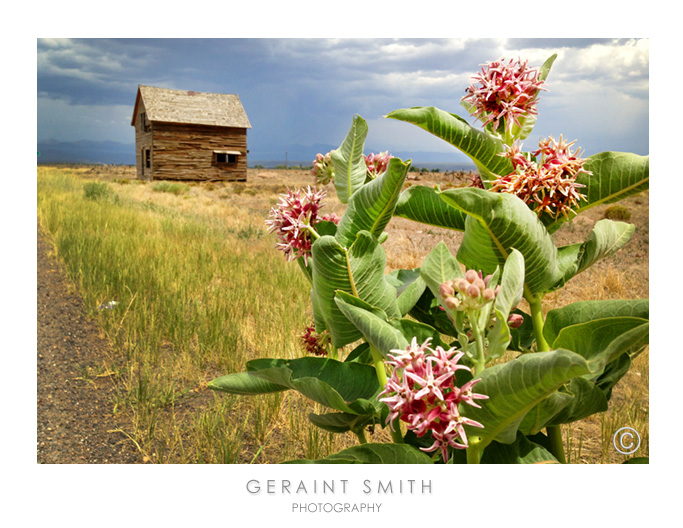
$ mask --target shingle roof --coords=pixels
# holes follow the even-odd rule
[[[237,94],[220,94],[168,89],[139,85],[138,95],[136,101],[132,124],[134,126],[140,97],[143,100],[148,120],[153,121],[244,128],[251,128],[249,120]]]

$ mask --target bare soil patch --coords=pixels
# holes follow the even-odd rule
[[[107,375],[92,374],[92,369],[109,352],[109,343],[101,334],[97,325],[85,316],[82,299],[66,276],[47,237],[39,227],[38,232],[37,263],[37,463],[93,464],[142,462],[142,456],[131,441],[120,431],[121,425],[112,413],[111,397],[115,386]]]

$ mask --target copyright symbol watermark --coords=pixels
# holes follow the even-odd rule
[[[612,440],[615,448],[620,454],[629,455],[634,453],[639,449],[641,441],[639,434],[635,429],[628,427],[623,427],[616,431]]]

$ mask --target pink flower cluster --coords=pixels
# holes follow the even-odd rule
[[[320,203],[326,195],[325,190],[313,191],[309,186],[307,189],[289,190],[287,195],[280,195],[280,202],[271,209],[266,224],[270,233],[275,233],[279,238],[276,248],[282,250],[288,260],[294,260],[302,256],[306,264],[311,253],[312,237],[309,229],[322,220],[327,219],[338,224],[338,217],[334,215],[319,217],[319,210],[326,204]]]
[[[540,90],[545,90],[537,68],[531,68],[527,66],[528,61],[523,61],[511,59],[507,64],[501,60],[488,63],[482,66],[481,73],[472,77],[472,83],[466,90],[467,94],[462,100],[469,100],[473,108],[473,115],[487,125],[493,122],[493,130],[497,131],[502,119],[506,132],[510,132],[514,124],[521,128],[519,118],[537,114],[536,107]]]
[[[467,449],[468,442],[464,426],[484,427],[480,423],[461,415],[457,405],[464,403],[479,408],[481,407],[473,400],[489,398],[485,395],[473,393],[473,387],[480,379],[472,380],[459,387],[455,385],[455,375],[457,370],[470,370],[468,366],[457,364],[464,354],[453,348],[446,350],[439,346],[434,349],[429,348],[431,337],[419,346],[415,337],[406,350],[391,350],[396,355],[389,355],[389,359],[386,363],[394,368],[392,374],[380,396],[385,395],[380,400],[388,405],[390,412],[387,421],[391,424],[397,418],[406,423],[409,430],[414,431],[418,438],[430,433],[434,442],[429,448],[420,448],[428,453],[441,448],[444,462],[448,462],[448,447],[459,449]]]
[[[376,154],[372,153],[364,157],[367,169],[368,176],[373,179],[387,170],[389,161],[393,156],[389,155],[387,151]]]
[[[504,192],[516,195],[526,203],[540,216],[545,212],[557,219],[561,214],[567,219],[582,198],[586,197],[577,190],[585,186],[576,182],[577,175],[581,172],[591,174],[582,168],[586,160],[580,157],[581,148],[574,152],[570,148],[575,142],[566,143],[560,135],[560,141],[556,142],[553,137],[540,141],[538,150],[532,153],[537,161],[533,161],[523,154],[518,144],[507,148],[506,153],[502,154],[510,159],[514,167],[513,172],[494,181],[491,190],[495,192]]]

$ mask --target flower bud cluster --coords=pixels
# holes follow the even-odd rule
[[[333,150],[324,155],[318,152],[312,165],[311,174],[315,177],[318,184],[325,185],[329,183],[334,179],[335,173],[331,155],[335,151]]]
[[[492,275],[482,276],[482,271],[468,270],[463,278],[447,281],[440,285],[440,293],[448,310],[462,311],[479,310],[494,300],[499,289],[499,285],[494,289],[488,287]]]
[[[393,156],[389,155],[387,151],[376,154],[372,153],[364,157],[367,169],[367,175],[372,179],[385,172],[388,167],[389,161]]]
[[[458,406],[461,402],[479,408],[482,407],[473,400],[489,398],[485,395],[473,393],[473,387],[480,379],[471,380],[460,387],[456,385],[456,371],[461,370],[471,370],[466,366],[458,363],[464,354],[454,348],[446,350],[439,346],[434,349],[429,348],[431,337],[419,346],[415,337],[406,350],[392,350],[386,365],[393,366],[393,372],[380,396],[385,396],[379,400],[386,403],[390,411],[387,422],[391,424],[397,418],[406,423],[408,429],[413,431],[420,438],[430,433],[434,443],[422,451],[431,452],[441,448],[444,461],[448,461],[448,446],[458,449],[465,449],[469,446],[464,426],[484,427],[480,423],[461,415]]]
[[[331,340],[331,336],[329,331],[325,330],[322,332],[317,332],[315,328],[315,324],[311,324],[305,328],[305,331],[299,336],[303,343],[304,349],[308,354],[319,356],[327,356],[328,352],[327,347]]]

